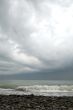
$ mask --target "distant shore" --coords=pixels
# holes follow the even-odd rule
[[[60,97],[54,96],[41,96],[27,95],[0,95],[0,110],[73,110],[73,96],[70,97],[68,96],[69,97],[65,96]]]

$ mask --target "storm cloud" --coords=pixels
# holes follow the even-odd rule
[[[0,0],[0,74],[12,74],[24,72],[22,73],[38,72],[42,72],[40,73],[47,71],[59,71],[64,70],[64,73],[69,67],[69,72],[73,73],[72,72],[73,64],[73,0],[27,0]]]

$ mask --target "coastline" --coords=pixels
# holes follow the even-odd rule
[[[54,96],[41,96],[27,95],[0,95],[0,110],[73,110],[73,96],[58,96],[60,97]]]

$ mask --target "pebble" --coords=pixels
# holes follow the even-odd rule
[[[72,97],[63,96],[65,97],[60,97],[54,96],[56,97],[48,96],[41,96],[27,95],[21,95],[23,96],[19,95],[0,95],[0,110],[73,110],[73,97],[71,96]]]

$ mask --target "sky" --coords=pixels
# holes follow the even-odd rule
[[[0,0],[0,75],[5,75],[9,74],[9,75],[21,73],[31,73],[33,72],[34,74],[41,73],[41,77],[44,77],[42,76],[42,72],[43,72],[45,76],[46,72],[45,74],[46,70],[48,74],[52,71],[54,72],[54,76],[56,75],[55,72],[58,71],[58,75],[62,76],[61,75],[61,70],[63,76],[63,72],[66,76],[66,72],[72,76],[73,72],[73,0]]]

